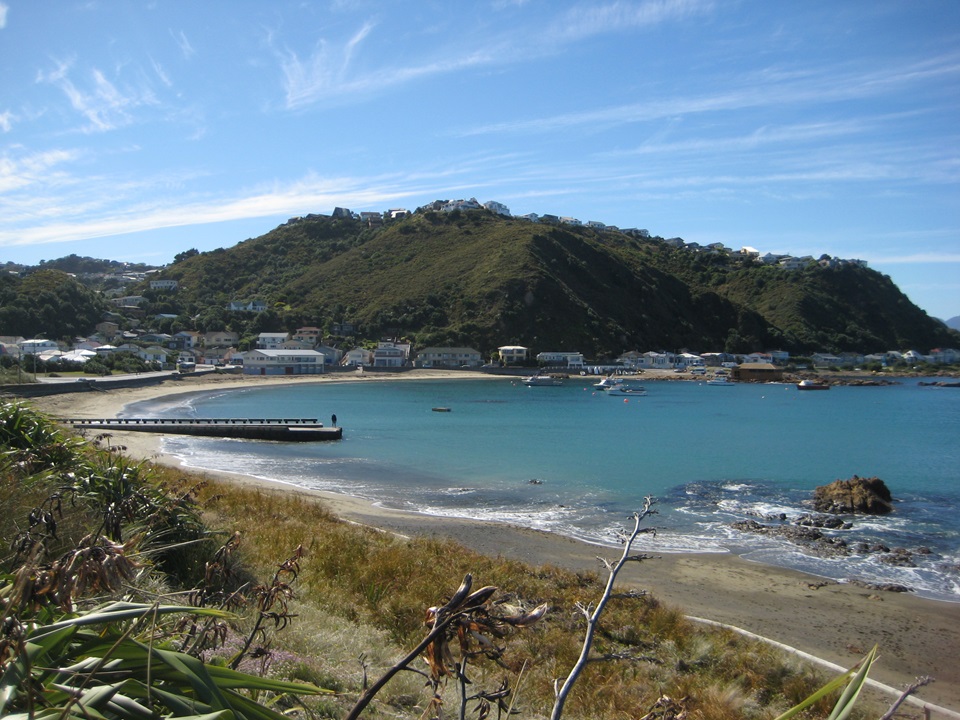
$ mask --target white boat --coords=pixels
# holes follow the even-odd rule
[[[804,379],[797,384],[797,390],[830,390],[830,385],[828,384],[809,379]]]
[[[619,384],[607,390],[607,395],[626,396],[645,396],[647,393],[644,387],[640,385]]]
[[[599,382],[593,385],[594,388],[602,390],[608,390],[619,387],[630,386],[634,381],[632,378],[620,376],[609,375]]]
[[[523,383],[529,387],[556,386],[562,386],[562,380],[549,375],[539,375],[539,374],[524,379]]]
[[[737,383],[732,382],[728,377],[724,376],[719,376],[711,379],[706,382],[707,385],[718,386],[732,386]]]

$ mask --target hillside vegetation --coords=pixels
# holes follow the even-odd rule
[[[793,271],[763,265],[737,255],[714,255],[672,248],[657,238],[637,238],[615,231],[537,224],[480,211],[442,213],[426,211],[372,230],[356,220],[317,216],[285,224],[260,237],[207,253],[184,253],[159,276],[181,281],[178,293],[163,298],[173,311],[192,316],[234,300],[264,300],[270,305],[272,331],[347,321],[357,326],[359,336],[407,335],[418,345],[470,345],[485,353],[500,345],[516,343],[540,350],[577,350],[592,358],[610,357],[632,349],[679,349],[742,352],[779,347],[797,353],[852,350],[864,352],[957,345],[958,335],[911,303],[886,276],[863,267],[809,268]]]
[[[101,296],[63,271],[43,269],[33,272],[22,278],[11,274],[0,274],[0,333],[12,336],[22,336],[31,338],[38,334],[50,339],[71,339],[91,333],[95,325],[100,322],[107,307]]]

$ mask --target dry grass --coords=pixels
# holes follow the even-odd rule
[[[407,539],[340,521],[320,501],[298,494],[209,482],[198,496],[210,524],[226,532],[241,531],[243,560],[263,578],[299,544],[306,550],[297,584],[296,622],[274,638],[274,644],[297,659],[289,663],[302,679],[313,679],[343,693],[339,701],[324,700],[325,712],[335,713],[331,702],[347,709],[361,689],[364,667],[372,680],[424,637],[424,610],[445,600],[468,571],[479,584],[500,587],[500,598],[530,607],[545,601],[551,608],[545,620],[506,639],[503,665],[474,663],[471,690],[496,687],[506,677],[513,686],[522,669],[524,678],[515,704],[525,718],[547,717],[552,706],[555,679],[565,676],[577,658],[584,625],[575,603],[598,600],[605,576],[485,557],[449,541],[423,538]],[[594,650],[601,659],[589,665],[566,705],[565,718],[637,718],[646,714],[663,694],[682,701],[689,716],[709,720],[773,717],[815,690],[825,679],[774,649],[723,630],[705,629],[688,622],[680,609],[664,606],[651,597],[641,596],[612,602],[604,616]],[[418,717],[429,698],[420,676],[408,673],[395,680],[377,700],[385,714]],[[458,704],[452,686],[444,696],[448,709]],[[807,717],[823,716],[824,704]]]

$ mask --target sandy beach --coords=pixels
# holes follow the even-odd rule
[[[628,566],[620,581],[646,590],[659,599],[683,609],[688,615],[740,628],[843,667],[851,666],[876,643],[881,655],[870,676],[876,681],[899,690],[925,675],[936,679],[916,695],[934,706],[932,717],[960,717],[960,604],[919,599],[908,593],[885,592],[831,582],[797,572],[745,561],[728,554],[674,554]],[[612,558],[617,552],[548,533],[466,519],[443,518],[388,510],[349,496],[310,491],[241,475],[216,474],[236,482],[252,483],[281,492],[300,492],[318,497],[342,518],[407,535],[423,534],[449,537],[488,555],[520,559],[534,565],[550,564],[577,569],[599,570],[597,554]],[[398,376],[393,374],[331,375],[314,379],[220,375],[188,377],[149,387],[54,395],[30,400],[31,405],[55,417],[113,417],[128,403],[175,394],[301,382],[375,381],[389,379],[490,377],[466,372],[414,371]],[[129,456],[179,466],[178,459],[160,453],[160,435],[115,432],[111,442],[125,446]]]

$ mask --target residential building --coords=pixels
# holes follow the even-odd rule
[[[497,201],[489,201],[482,204],[484,208],[490,211],[503,216],[510,217],[511,215],[509,208],[504,204]]]
[[[257,349],[276,349],[282,346],[288,339],[288,333],[271,333],[265,332],[259,334],[257,339],[256,346]]]
[[[566,351],[552,352],[544,352],[538,353],[537,360],[540,365],[549,366],[561,366],[571,368],[582,369],[584,364],[584,358],[581,352],[564,352]]]
[[[318,344],[313,348],[324,356],[324,364],[328,366],[335,365],[339,363],[344,354],[343,351],[333,347],[322,344]]]
[[[261,300],[253,300],[248,302],[240,301],[230,301],[227,306],[227,309],[231,311],[250,312],[258,313],[263,312],[268,308],[265,302]]]
[[[120,327],[118,323],[106,321],[104,321],[95,325],[95,330],[106,340],[111,340],[120,335]]]
[[[480,352],[472,348],[462,347],[428,347],[418,353],[416,363],[417,367],[430,368],[458,368],[466,366],[471,367],[479,367],[482,363],[482,357]]]
[[[338,323],[331,323],[330,328],[331,334],[340,337],[344,337],[354,335],[356,331],[354,324],[347,322],[342,322]]]
[[[21,356],[26,355],[38,355],[46,351],[59,350],[59,346],[55,341],[44,339],[27,339],[18,343],[19,352]]]
[[[372,365],[375,367],[402,367],[406,365],[409,353],[409,345],[397,343],[381,341],[373,353],[373,360]]]
[[[219,331],[211,331],[204,334],[203,339],[204,346],[208,348],[221,348],[235,346],[239,341],[239,333],[231,331],[221,330]]]
[[[158,363],[164,366],[168,361],[170,355],[169,351],[162,347],[155,345],[144,348],[136,348],[136,355],[141,359],[148,363]],[[100,354],[101,347],[96,350]]]
[[[351,350],[344,354],[340,362],[342,366],[362,367],[371,365],[373,360],[373,353],[366,349],[358,347]]]
[[[500,360],[504,365],[518,364],[522,364],[526,362],[528,358],[528,348],[520,346],[502,346],[498,348]]]
[[[155,290],[170,291],[177,290],[178,286],[178,280],[162,279],[164,280],[150,280],[150,289]]]
[[[302,375],[319,374],[325,372],[323,355],[313,350],[267,349],[255,349],[242,354],[243,360],[243,373],[253,375]]]
[[[317,344],[320,340],[322,335],[322,331],[319,327],[308,326],[299,328],[293,333],[292,340],[308,343],[311,347]]]

